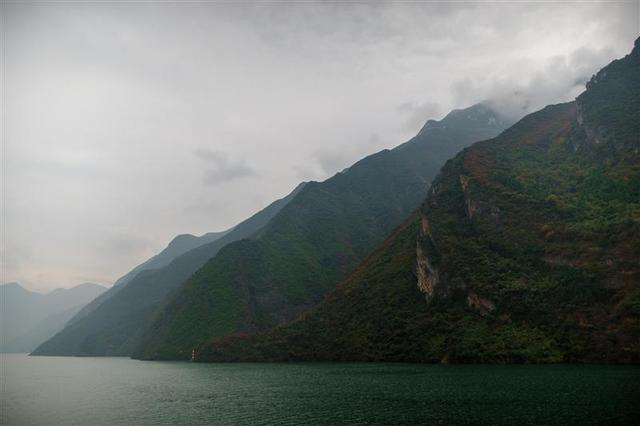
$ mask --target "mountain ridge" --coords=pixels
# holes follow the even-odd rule
[[[314,305],[379,242],[418,205],[426,194],[429,183],[445,160],[468,144],[498,134],[502,129],[498,120],[478,126],[477,120],[470,120],[466,126],[431,129],[392,149],[386,149],[365,157],[345,170],[322,182],[311,182],[263,228],[248,240],[238,241],[224,248],[188,281],[150,324],[141,345],[133,354],[139,358],[183,359],[189,357],[194,346],[209,333],[225,334],[230,332],[255,330],[289,320]],[[473,106],[465,110],[470,114],[478,109],[490,111],[484,107]]]
[[[288,324],[255,334],[238,334],[210,339],[196,350],[195,361],[371,361],[529,363],[569,362],[640,363],[640,266],[640,143],[637,130],[640,107],[640,53],[637,40],[632,53],[597,72],[585,91],[575,102],[549,106],[524,118],[495,138],[474,144],[447,162],[434,182],[423,205],[319,305]]]
[[[108,289],[104,286],[92,283],[83,283],[70,288],[58,288],[45,293],[34,292],[23,287],[18,283],[8,283],[0,285],[0,299],[2,303],[0,330],[0,352],[29,352],[63,328],[66,323],[80,308]]]
[[[196,247],[178,256],[165,266],[157,269],[142,270],[127,284],[112,287],[110,297],[103,297],[96,301],[90,312],[79,312],[62,331],[36,348],[31,355],[86,356],[127,355],[136,341],[138,331],[158,307],[164,298],[185,281],[190,275],[228,243],[252,234],[266,223],[305,186],[304,182],[295,187],[291,193],[280,199],[275,201],[239,224],[216,240]]]
[[[173,238],[165,248],[155,255],[135,267],[130,271],[116,280],[112,287],[83,307],[71,318],[70,322],[73,323],[87,316],[103,303],[117,293],[140,273],[147,270],[157,269],[169,264],[172,260],[190,250],[217,240],[227,234],[231,229],[226,231],[205,233],[201,236],[195,236],[191,234],[180,234]]]
[[[209,232],[200,236],[196,236],[191,234],[179,234],[172,239],[163,250],[134,268],[128,273],[116,280],[114,286],[126,284],[134,278],[136,274],[143,270],[156,269],[165,266],[178,256],[188,251],[197,247],[214,241],[225,235],[234,228],[228,230],[219,232]]]

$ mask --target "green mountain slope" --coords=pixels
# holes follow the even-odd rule
[[[217,254],[220,249],[231,242],[250,236],[267,223],[303,188],[305,184],[300,184],[290,195],[276,201],[212,242],[197,247],[177,257],[164,267],[141,271],[129,282],[112,288],[109,297],[97,298],[90,312],[79,312],[62,331],[36,348],[32,355],[81,356],[118,356],[129,355],[136,344],[140,331],[154,314],[166,296],[182,284],[209,259]]]
[[[465,110],[455,111],[439,122],[431,121],[410,141],[392,150],[385,150],[364,159],[324,182],[310,182],[268,225],[251,238],[228,245],[192,277],[170,301],[147,330],[142,344],[133,356],[146,359],[188,359],[194,347],[209,337],[264,329],[294,318],[317,303],[412,211],[417,208],[426,195],[430,182],[446,159],[473,142],[495,136],[506,126],[488,107],[477,105]]]
[[[182,234],[175,237],[161,252],[142,263],[120,278],[114,284],[115,287],[129,282],[140,272],[144,270],[155,269],[165,266],[178,256],[200,246],[213,242],[219,239],[229,232],[230,230],[219,232],[210,232],[200,236],[196,236],[189,234]]]
[[[530,115],[494,139],[473,145],[447,163],[434,183],[425,204],[321,304],[293,322],[262,333],[221,337],[202,345],[195,356],[198,361],[377,360],[432,362],[640,362],[640,163],[640,48],[637,42],[632,54],[607,66],[593,78],[576,102],[552,106]]]
[[[87,316],[103,303],[115,295],[138,275],[142,271],[161,268],[167,265],[173,260],[179,256],[189,251],[198,247],[215,241],[227,234],[230,230],[227,231],[207,233],[201,236],[196,236],[189,234],[182,234],[175,237],[161,252],[138,265],[126,274],[118,279],[110,289],[86,305],[69,320],[70,323],[74,323]]]

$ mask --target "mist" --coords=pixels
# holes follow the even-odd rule
[[[514,119],[548,104],[572,100],[596,70],[630,50],[639,28],[638,2],[477,4],[415,3],[350,4],[328,3],[267,4],[183,3],[78,3],[2,2],[3,137],[2,282],[17,281],[31,289],[44,291],[88,281],[108,284],[159,250],[176,234],[225,230],[294,188],[299,181],[325,179],[366,155],[401,143],[415,134],[427,119],[440,119],[450,110],[485,101]]]

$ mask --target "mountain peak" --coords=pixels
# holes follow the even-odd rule
[[[637,117],[637,106],[640,101],[640,81],[637,77],[640,73],[640,38],[635,41],[635,47],[630,54],[620,59],[615,60],[597,72],[586,85],[586,90],[576,98],[578,111],[577,116],[578,121],[584,128],[588,141],[599,150],[601,158],[607,157],[611,161],[612,155],[618,158],[637,158],[639,145],[640,123]],[[605,149],[607,153],[601,151]]]
[[[16,282],[11,282],[7,283],[4,283],[0,285],[0,291],[7,292],[22,292],[26,294],[29,293],[35,293],[26,289],[18,283]]]
[[[56,294],[61,294],[66,292],[83,291],[97,291],[102,292],[108,288],[104,286],[96,283],[85,282],[69,288],[56,288],[45,294],[49,295]]]
[[[180,234],[176,236],[172,239],[168,245],[177,244],[184,243],[182,242],[190,241],[198,237],[192,234],[184,233],[185,234]]]
[[[504,118],[485,103],[481,102],[464,109],[455,109],[450,112],[441,120],[428,120],[418,134],[422,134],[430,129],[451,127],[462,128],[505,128],[509,126]]]

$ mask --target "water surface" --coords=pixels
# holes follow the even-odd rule
[[[1,424],[48,424],[108,425],[155,424],[281,424],[300,425],[381,424],[640,424],[640,368],[632,366],[472,366],[393,364],[203,364],[137,361],[124,358],[85,358],[29,357],[25,355],[2,355]]]

